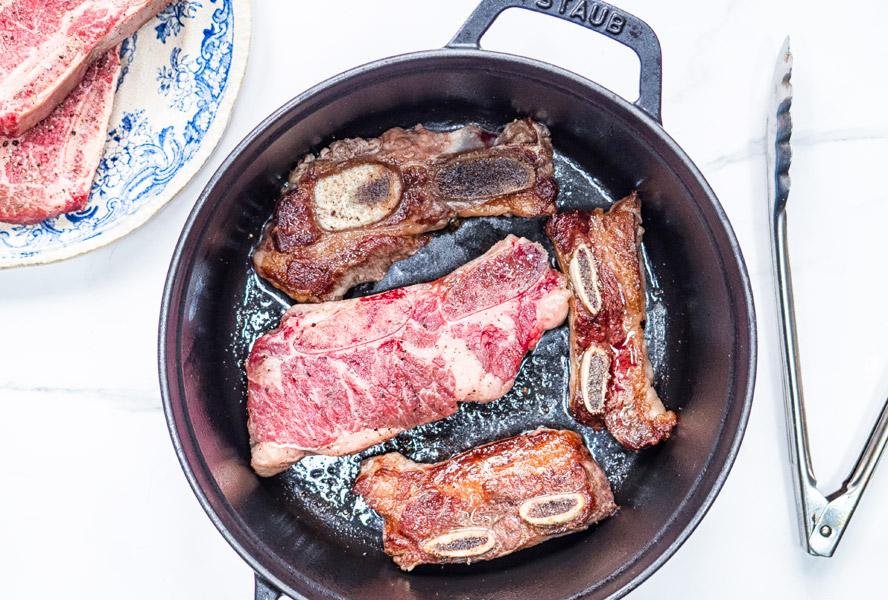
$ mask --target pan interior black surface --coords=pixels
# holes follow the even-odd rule
[[[408,431],[389,441],[349,457],[309,456],[267,484],[292,515],[312,523],[316,530],[357,553],[380,552],[382,519],[350,490],[363,459],[395,450],[418,462],[439,462],[476,446],[542,427],[578,430],[607,474],[619,502],[621,489],[639,455],[622,447],[607,433],[577,424],[567,411],[569,372],[568,330],[566,324],[545,334],[537,347],[527,355],[512,390],[501,400],[486,404],[464,403],[453,417]],[[542,243],[550,253],[552,266],[556,268],[553,248],[544,230],[547,218],[518,218],[494,217],[464,220],[436,233],[432,242],[412,257],[395,263],[383,281],[354,288],[347,297],[362,296],[440,278],[483,253],[510,233]],[[282,314],[293,302],[258,276],[247,260],[243,266],[244,289],[234,314],[238,325],[232,336],[231,353],[234,364],[243,364],[256,338],[278,326]],[[556,176],[560,186],[559,209],[607,207],[615,200],[599,179],[556,149]],[[659,392],[667,391],[666,339],[679,336],[680,324],[673,325],[674,336],[667,336],[667,314],[656,276],[646,260],[648,321],[645,331]],[[454,129],[470,123],[430,123],[428,127],[440,130]],[[238,391],[244,396],[247,383],[243,377]],[[675,398],[683,397],[679,390],[669,390]]]
[[[162,350],[168,383],[167,412],[185,469],[213,521],[251,565],[294,597],[419,599],[436,597],[535,598],[602,597],[622,591],[648,574],[680,543],[702,516],[729,468],[748,414],[754,345],[748,283],[728,225],[709,189],[691,163],[653,121],[608,92],[563,71],[489,53],[438,51],[400,58],[349,74],[287,106],[242,145],[210,184],[183,235],[169,281]],[[607,434],[582,429],[566,417],[564,399],[568,365],[565,329],[550,331],[526,360],[510,396],[485,406],[466,404],[455,416],[372,449],[365,454],[397,449],[417,460],[440,460],[475,445],[545,425],[580,429],[614,485],[621,513],[586,532],[565,537],[497,560],[468,566],[422,567],[403,575],[379,549],[378,520],[349,494],[348,485],[360,458],[312,459],[276,478],[260,479],[250,470],[243,360],[253,339],[273,327],[288,304],[256,278],[249,257],[286,176],[299,157],[344,137],[375,136],[393,126],[451,127],[472,122],[495,130],[519,116],[531,116],[549,125],[557,152],[563,207],[604,206],[638,187],[642,197],[648,272],[658,284],[650,288],[648,329],[660,395],[680,420],[671,440],[637,455],[622,450]],[[419,255],[396,265],[384,281],[354,291],[359,295],[437,277],[485,251],[510,231],[545,242],[539,220],[477,219],[440,233]]]

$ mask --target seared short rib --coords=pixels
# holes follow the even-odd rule
[[[529,217],[555,214],[557,187],[554,178],[553,151],[547,128],[528,119],[511,122],[498,136],[472,125],[448,132],[430,131],[418,125],[409,130],[394,128],[373,139],[349,139],[338,141],[314,155],[305,156],[293,172],[255,253],[254,260],[258,273],[299,302],[318,302],[339,299],[355,284],[383,279],[392,263],[411,256],[429,241],[427,232],[445,227],[455,217],[510,215]]]
[[[496,558],[556,537],[582,530],[614,513],[617,508],[605,474],[585,447],[582,438],[573,431],[539,430],[478,447],[438,464],[418,464],[395,452],[363,461],[354,489],[385,521],[383,535],[384,549],[402,569],[409,571],[421,563],[465,563]]]
[[[561,213],[549,220],[546,230],[555,247],[559,266],[569,277],[573,295],[570,304],[570,328],[571,368],[569,409],[578,422],[594,426],[604,426],[623,445],[634,450],[653,445],[668,437],[676,422],[676,414],[665,409],[652,384],[653,372],[648,356],[643,327],[646,319],[645,282],[639,258],[642,231],[640,198],[635,193],[617,202],[606,214],[602,209]]]

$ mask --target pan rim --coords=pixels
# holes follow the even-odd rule
[[[597,95],[609,110],[629,112],[629,124],[635,128],[648,130],[663,147],[665,154],[648,145],[666,163],[679,160],[700,187],[724,233],[729,252],[719,250],[723,280],[730,291],[727,267],[736,267],[742,295],[729,294],[732,315],[746,313],[745,326],[735,319],[734,345],[748,338],[748,360],[745,365],[736,360],[732,362],[731,400],[742,402],[734,434],[728,447],[713,446],[697,478],[670,518],[655,536],[618,570],[575,597],[585,597],[603,584],[628,577],[609,597],[621,597],[637,587],[666,562],[690,536],[711,507],[735,462],[748,422],[755,384],[757,348],[755,308],[747,269],[735,234],[720,203],[699,169],[656,120],[643,110],[609,90],[568,70],[534,59],[486,50],[443,48],[393,56],[359,66],[323,81],[291,99],[264,119],[238,143],[216,170],[202,191],[182,229],[167,274],[160,315],[158,354],[160,384],[165,417],[177,457],[189,483],[204,510],[225,539],[256,573],[293,598],[303,598],[307,594],[332,598],[340,596],[321,587],[290,566],[268,561],[276,566],[285,566],[292,581],[302,583],[296,590],[264,564],[262,558],[276,556],[240,519],[213,479],[192,427],[183,393],[177,393],[177,407],[173,403],[167,359],[172,349],[175,353],[176,392],[182,391],[179,336],[184,286],[193,271],[194,249],[203,236],[193,236],[196,222],[210,218],[220,203],[209,204],[210,196],[221,180],[248,147],[292,112],[311,114],[311,102],[356,78],[417,62],[426,64],[433,60],[458,61],[499,61],[504,65],[521,66],[574,85]],[[631,568],[661,540],[677,515],[684,512],[691,501],[695,504],[686,525],[678,530],[673,539],[648,565],[633,573]],[[716,454],[724,455],[716,477],[702,499],[696,498],[702,480],[709,471]],[[725,430],[729,406],[727,401],[719,431]],[[216,505],[225,509],[226,524],[210,497],[212,491]],[[705,219],[710,237],[717,233],[709,219]],[[189,442],[192,456],[188,456],[184,443]],[[182,429],[178,420],[177,409],[181,411]],[[171,331],[177,338],[168,341]]]

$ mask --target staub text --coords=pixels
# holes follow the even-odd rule
[[[625,17],[615,11],[610,7],[597,2],[590,2],[586,0],[536,0],[537,8],[548,10],[555,9],[561,15],[567,15],[570,19],[575,19],[596,28],[602,28],[610,34],[617,35],[621,33],[626,22]]]

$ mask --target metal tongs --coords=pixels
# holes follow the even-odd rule
[[[780,51],[774,75],[772,92],[773,102],[768,116],[766,141],[769,181],[769,200],[772,219],[771,228],[772,257],[776,286],[779,318],[782,336],[781,352],[783,361],[786,421],[801,536],[809,554],[826,557],[832,556],[874,471],[888,440],[888,399],[851,473],[838,491],[826,496],[818,490],[811,462],[801,381],[799,348],[797,340],[787,238],[786,204],[790,186],[789,169],[791,161],[790,139],[792,126],[790,111],[792,100],[792,87],[790,83],[792,60],[787,37]]]

